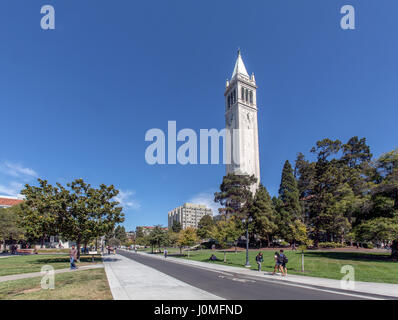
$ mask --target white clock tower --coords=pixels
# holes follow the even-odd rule
[[[225,106],[226,130],[230,133],[227,136],[231,137],[230,149],[226,151],[231,163],[226,165],[226,173],[254,175],[257,179],[257,185],[253,186],[252,191],[255,192],[260,181],[259,147],[258,134],[256,83],[254,75],[249,76],[246,69],[239,49],[238,55],[232,76],[230,81],[227,80],[225,94]]]

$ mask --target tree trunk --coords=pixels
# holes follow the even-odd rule
[[[396,259],[398,259],[398,240],[394,240],[391,247],[391,258]]]
[[[226,251],[224,249],[224,263],[226,263]]]

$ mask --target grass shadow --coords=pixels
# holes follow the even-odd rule
[[[359,252],[338,252],[316,251],[305,251],[305,257],[318,258],[324,258],[338,260],[347,260],[363,262],[377,261],[382,262],[389,262],[393,261],[389,254],[375,254]]]

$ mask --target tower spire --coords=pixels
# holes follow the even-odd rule
[[[243,76],[249,77],[248,73],[245,66],[241,55],[241,51],[239,47],[238,50],[238,56],[235,65],[234,70],[232,75],[231,80],[238,74],[245,75]]]

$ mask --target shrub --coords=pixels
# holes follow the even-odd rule
[[[288,247],[291,245],[287,242],[282,240],[279,244],[281,247]]]
[[[322,248],[340,248],[345,247],[345,244],[343,244],[335,242],[321,242],[323,243],[319,243],[319,247]]]
[[[374,244],[370,242],[366,243],[364,243],[362,244],[364,248],[370,249],[374,249]]]

